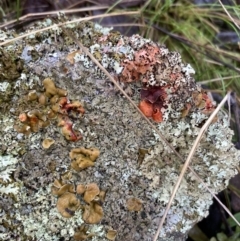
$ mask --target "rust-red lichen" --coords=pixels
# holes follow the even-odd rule
[[[152,119],[156,122],[162,122],[163,120],[163,118],[162,113],[160,109],[156,108],[156,110],[155,108],[152,115]]]
[[[156,122],[162,122],[163,118],[162,114],[162,110],[161,110],[164,104],[164,100],[166,99],[167,95],[163,87],[155,86],[153,87],[149,86],[151,87],[146,87],[142,89],[140,94],[141,96],[141,100],[143,100],[139,103],[139,107],[142,112],[146,117],[150,117]]]
[[[66,117],[62,117],[58,118],[60,119],[58,124],[61,128],[62,133],[67,140],[72,141],[74,142],[79,140],[82,139],[82,135],[78,132],[73,130],[72,125],[73,127],[73,124],[69,118],[65,116]]]
[[[140,77],[148,72],[150,72],[149,73],[153,71],[153,68],[156,63],[157,59],[155,55],[159,54],[159,49],[157,45],[145,45],[144,47],[134,53],[134,59],[132,60],[128,59],[124,59],[121,63],[121,66],[123,66],[123,70],[119,79],[125,82],[131,82],[140,80]],[[142,80],[140,81],[144,82],[146,81]]]
[[[214,111],[215,107],[212,101],[204,90],[202,90],[199,92],[196,91],[192,93],[192,97],[195,105],[201,112],[207,115],[211,114]]]
[[[142,100],[141,102],[140,100],[139,107],[139,108],[146,117],[152,117],[153,113],[153,107],[152,103],[146,100]]]
[[[52,106],[52,110],[55,112],[65,115],[70,115],[74,114],[74,117],[76,117],[76,115],[82,116],[85,112],[85,111],[81,102],[77,101],[72,101],[72,102],[66,97],[62,97],[58,99],[57,99],[53,105]]]

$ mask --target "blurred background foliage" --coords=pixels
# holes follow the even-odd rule
[[[201,83],[206,88],[210,90],[213,95],[214,99],[218,102],[225,93],[230,90],[234,92],[231,105],[235,118],[232,118],[234,123],[233,127],[236,133],[235,138],[236,148],[240,147],[239,107],[240,85],[240,9],[240,0],[197,0],[193,1],[187,0],[176,1],[170,0],[150,0],[146,1],[142,0],[124,0],[120,1],[106,0],[92,0],[88,1],[74,0],[0,0],[0,28],[4,30],[6,28],[14,28],[20,31],[38,19],[56,15],[58,11],[65,11],[69,17],[75,17],[96,16],[100,14],[105,14],[104,17],[94,20],[106,26],[112,26],[117,30],[126,35],[139,34],[144,37],[166,45],[172,51],[176,51],[180,53],[185,63],[190,63],[196,72],[195,79]],[[198,224],[190,231],[188,240],[199,241],[227,241],[240,240],[240,229],[227,215],[218,204],[214,200],[214,204],[210,208],[210,215],[204,220]],[[240,176],[238,175],[231,180],[229,187],[218,195],[221,200],[235,215],[238,221],[240,221]],[[118,16],[108,16],[108,13],[119,12],[126,13]],[[137,11],[136,15],[128,14],[132,11]]]

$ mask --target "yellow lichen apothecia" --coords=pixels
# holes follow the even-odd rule
[[[43,85],[45,89],[45,92],[39,93],[35,90],[31,90],[28,94],[23,101],[27,100],[30,105],[35,108],[32,110],[23,112],[19,114],[18,121],[14,127],[17,132],[22,133],[27,135],[33,132],[38,132],[42,128],[44,128],[50,125],[50,123],[57,119],[59,128],[61,126],[61,131],[63,135],[67,140],[72,141],[79,141],[82,137],[80,132],[73,130],[73,123],[72,119],[82,117],[85,111],[81,102],[77,100],[71,102],[67,97],[67,91],[63,89],[56,87],[52,79],[51,78],[47,78],[43,80]]]
[[[67,96],[67,91],[63,89],[59,88],[56,87],[52,79],[51,78],[47,78],[43,80],[43,85],[45,89],[45,93],[47,97],[49,97],[56,96],[56,95],[60,97],[64,97]]]
[[[57,208],[61,215],[66,218],[70,218],[74,215],[75,211],[77,211],[80,207],[80,202],[77,198],[75,194],[69,192],[65,192],[65,193],[61,195],[58,199],[57,204]]]
[[[96,183],[92,183],[88,184],[85,186],[84,199],[85,202],[89,203],[94,200],[95,200],[98,195],[100,194],[100,190]]]
[[[55,140],[51,138],[47,138],[45,139],[44,139],[42,143],[42,147],[45,149],[49,149],[55,142]]]
[[[89,148],[89,149],[81,147],[82,148],[76,148],[72,149],[69,155],[71,160],[72,160],[71,165],[72,168],[77,171],[80,171],[86,168],[93,166],[100,153],[99,149],[95,148]]]
[[[102,220],[103,216],[104,215],[102,206],[97,202],[93,201],[88,204],[90,205],[85,205],[84,208],[83,218],[84,222],[88,223],[89,224],[94,224],[98,223]]]
[[[89,230],[89,225],[83,224],[75,230],[74,237],[73,235],[74,240],[79,241],[87,240],[87,239],[92,237],[96,235],[93,233],[89,233],[88,228]]]
[[[67,184],[62,182],[62,181],[55,179],[53,184],[51,188],[51,190],[52,194],[57,196],[59,197],[66,192],[75,193],[75,189],[73,184]]]
[[[130,211],[140,211],[142,208],[142,201],[140,199],[133,197],[132,197],[128,199],[126,203],[127,209]]]
[[[107,239],[112,241],[115,240],[115,239],[117,235],[117,231],[112,229],[109,229],[107,232],[106,237]]]
[[[86,223],[93,224],[99,223],[103,217],[103,213],[102,202],[104,201],[106,192],[102,190],[101,191],[96,183],[90,183],[85,185],[83,184],[78,184],[76,190],[73,184],[66,184],[61,181],[56,179],[53,184],[51,190],[52,194],[58,196],[57,205],[57,209],[63,217],[68,218],[72,217],[74,214],[74,212],[81,208],[84,210],[83,215],[83,219]],[[80,200],[75,194],[79,194],[83,195],[83,200],[88,204],[81,206]]]

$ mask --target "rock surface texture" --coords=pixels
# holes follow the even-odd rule
[[[0,112],[0,136],[0,208],[0,240],[84,240],[90,237],[94,240],[106,240],[145,241],[152,240],[173,188],[183,165],[169,147],[148,124],[105,75],[64,31],[48,18],[25,31],[30,35],[0,46]],[[154,43],[137,35],[125,37],[119,33],[90,22],[66,25],[66,29],[72,33],[109,72],[139,107],[185,160],[201,128],[215,107],[209,97],[195,82],[192,76],[195,72],[189,64],[183,64],[179,53],[169,51],[165,46]],[[225,112],[220,112],[216,120],[209,126],[195,154],[191,166],[211,189],[216,193],[225,188],[230,178],[235,175],[240,154],[231,143],[233,133],[228,127],[228,120]],[[189,229],[197,222],[207,215],[212,198],[189,170],[183,180],[172,205],[159,238],[164,241],[177,240],[184,240]],[[5,41],[23,35],[10,31],[0,31],[0,41]],[[31,31],[52,25],[53,28],[37,33]]]

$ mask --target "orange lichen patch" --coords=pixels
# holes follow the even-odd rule
[[[74,240],[79,241],[85,240],[94,236],[95,236],[95,234],[89,233],[88,232],[88,226],[84,224],[82,225],[75,230],[75,232],[74,237],[73,235]]]
[[[64,106],[64,107],[68,112],[72,110],[83,115],[85,113],[85,109],[83,108],[83,104],[79,101],[72,101],[72,103],[69,103]]]
[[[55,84],[51,78],[47,78],[43,80],[43,85],[45,89],[45,94],[47,97],[51,97],[55,95],[60,96],[60,97],[67,96],[67,91],[56,87]]]
[[[215,106],[213,105],[212,101],[207,94],[208,93],[203,93],[203,94],[202,98],[205,103],[205,106],[203,110],[201,111],[205,114],[210,114],[215,110]]]
[[[198,92],[196,91],[192,93],[192,97],[195,105],[196,105],[196,107],[200,109],[202,113],[206,114],[206,115],[210,114],[215,110],[215,106],[212,102],[212,101],[204,90],[202,88],[201,92]]]
[[[162,113],[160,109],[156,108],[156,110],[155,108],[152,115],[152,119],[156,122],[159,123],[163,121]]]
[[[146,100],[142,100],[141,102],[140,100],[139,107],[139,108],[146,117],[152,117],[153,113],[153,104]]]
[[[55,142],[56,141],[51,138],[47,138],[43,140],[42,145],[44,149],[47,149],[51,147],[49,146],[52,146]]]
[[[80,207],[80,202],[77,198],[75,194],[69,192],[65,192],[65,193],[61,195],[58,199],[57,204],[57,208],[61,215],[66,218],[69,218],[73,216],[75,211],[79,209]]]
[[[142,201],[140,199],[133,197],[131,198],[129,198],[126,203],[127,209],[130,211],[140,211],[142,208]]]
[[[19,120],[22,122],[26,122],[28,118],[26,113],[21,113],[19,116]]]
[[[89,203],[94,200],[95,200],[98,195],[99,195],[100,191],[100,190],[96,183],[89,183],[91,184],[87,184],[85,188],[84,197],[84,201],[88,203]]]
[[[51,188],[51,191],[53,195],[60,196],[67,192],[74,193],[75,193],[75,189],[73,184],[65,184],[63,183],[59,180],[55,179],[53,184]]]
[[[72,161],[71,163],[71,167],[77,171],[83,170],[84,169],[88,167],[94,166],[94,163],[98,156],[99,156],[100,152],[97,148],[91,148],[87,149],[82,147],[80,148],[76,148],[72,149],[69,155]]]
[[[53,97],[50,99],[50,103],[53,105],[51,107],[54,112],[62,114],[67,115],[67,111],[62,107],[69,102],[67,98],[65,97],[59,98],[56,96]]]
[[[107,231],[106,237],[107,239],[112,241],[115,240],[115,239],[117,235],[117,231],[112,229],[111,229]]]
[[[79,194],[83,194],[85,192],[86,188],[84,184],[78,184],[76,189],[76,193]]]
[[[80,54],[83,52],[79,50],[75,50],[77,51],[74,51],[70,53],[66,56],[66,60],[69,62],[71,62],[69,63],[73,65],[75,63],[75,59],[74,59],[76,55],[76,54]]]
[[[150,102],[146,100],[142,100],[139,104],[139,108],[146,117],[151,117],[154,121],[160,123],[158,122],[162,122],[163,118],[162,117],[162,113],[160,109],[159,108],[155,108],[154,106],[155,105]]]
[[[38,118],[39,120],[46,121],[47,119],[46,115],[42,112],[41,112],[38,110],[32,110],[28,112],[27,115],[30,119],[33,118]]]
[[[139,104],[139,107],[140,109],[146,117],[150,117],[156,122],[162,122],[163,119],[161,109],[167,96],[165,89],[166,87],[167,86],[163,87],[153,86],[155,87],[146,87],[141,90],[141,99],[142,99]]]
[[[141,49],[139,50],[134,53],[134,60],[132,60],[124,59],[122,63],[121,62],[121,66],[123,66],[123,70],[121,74],[120,79],[125,82],[131,82],[140,80],[141,75],[145,74],[152,71],[157,59],[155,55],[159,54],[159,49],[157,45],[146,45]]]
[[[80,101],[74,101],[70,102],[66,97],[59,98],[57,99],[53,99],[54,97],[49,101],[53,104],[52,106],[52,110],[55,112],[65,115],[69,115],[71,111],[71,114],[75,113],[75,114],[74,118],[75,116],[76,118],[79,113],[81,117],[85,112],[83,105]]]
[[[61,117],[59,122],[58,125],[58,126],[62,127],[61,130],[62,133],[66,139],[70,141],[75,141],[73,142],[80,140],[82,137],[81,133],[73,130],[72,125],[73,127],[73,124],[70,119],[65,117],[66,118],[62,117]]]
[[[94,224],[99,223],[102,219],[104,214],[103,213],[103,209],[98,203],[93,201],[94,202],[90,202],[90,204],[84,206],[84,212],[82,217],[84,221],[85,222],[90,224]]]
[[[32,132],[36,132],[41,128],[49,125],[49,123],[46,118],[45,115],[38,110],[33,110],[26,113],[21,113],[19,116],[20,125],[15,125],[14,127],[17,132],[25,134],[29,134]]]

